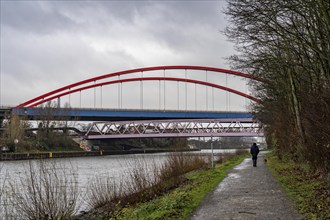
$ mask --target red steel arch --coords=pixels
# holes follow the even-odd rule
[[[259,103],[261,101],[260,100],[256,98],[236,90],[230,88],[215,84],[207,82],[197,80],[181,78],[165,77],[140,77],[136,78],[130,78],[126,79],[116,80],[105,82],[95,84],[64,92],[50,97],[42,100],[33,104],[27,107],[35,107],[41,104],[58,98],[67,95],[81,91],[85,90],[106,85],[122,83],[138,81],[176,81],[199,84],[223,90],[242,96],[251,100]]]
[[[154,67],[150,67],[121,71],[103,75],[91,78],[68,85],[44,94],[27,101],[17,106],[16,108],[30,107],[34,107],[45,102],[76,92],[100,86],[105,85],[135,81],[154,80],[179,81],[186,82],[195,83],[212,87],[220,89],[234,93],[250,99],[258,103],[260,100],[239,91],[219,85],[197,80],[178,78],[160,77],[136,78],[132,78],[121,80],[117,80],[100,83],[74,89],[73,88],[89,83],[104,79],[122,75],[130,74],[140,72],[146,72],[160,70],[190,70],[199,70],[215,72],[229,74],[259,81],[261,80],[249,74],[244,73],[236,71],[218,68],[211,67],[197,66],[158,66]],[[70,90],[71,91],[62,92],[66,90]]]

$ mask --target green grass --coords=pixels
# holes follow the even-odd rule
[[[299,212],[303,215],[304,219],[308,220],[313,219],[330,219],[330,196],[329,183],[327,183],[321,173],[316,172],[311,170],[306,164],[295,163],[289,160],[280,160],[274,155],[271,154],[267,156],[267,165],[271,172],[294,202]]]
[[[194,171],[187,174],[187,181],[183,185],[168,193],[160,197],[150,201],[139,204],[133,207],[127,207],[115,213],[111,219],[132,219],[130,220],[138,219],[151,220],[155,219],[159,220],[164,219],[187,219],[192,213],[201,203],[207,194],[215,188],[227,175],[227,171],[236,165],[242,162],[246,155],[241,155],[230,159],[223,164],[217,164],[214,169]]]

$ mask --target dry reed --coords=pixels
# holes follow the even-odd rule
[[[18,182],[10,182],[10,187],[12,194],[12,203],[15,204],[15,212],[18,216],[17,217],[21,219],[50,219],[54,220],[67,219],[71,219],[76,214],[77,206],[78,192],[77,177],[75,173],[72,169],[72,167],[67,168],[67,167],[60,166],[53,161],[46,163],[46,161],[41,160],[36,163],[29,161],[28,166],[24,174],[20,176]]]
[[[117,184],[109,178],[102,179],[98,178],[95,180],[90,189],[89,198],[89,202],[90,208],[105,217],[109,217],[114,214],[117,208],[124,207],[129,204],[134,204],[152,199],[164,193],[182,183],[185,179],[184,174],[190,171],[197,169],[207,168],[208,166],[204,159],[199,155],[187,155],[181,152],[179,153],[170,153],[163,164],[158,164],[154,161],[150,163],[143,159],[137,160],[127,165],[132,168],[123,179],[124,180]]]

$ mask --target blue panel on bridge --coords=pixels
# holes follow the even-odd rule
[[[163,119],[200,119],[215,118],[219,119],[228,118],[252,118],[252,114],[247,112],[222,112],[200,111],[191,111],[149,110],[133,110],[103,109],[57,109],[45,110],[38,108],[23,108],[19,109],[12,109],[15,113],[22,116],[26,116],[30,119],[36,119],[42,116],[46,116],[55,117],[64,120],[69,118],[70,120],[89,121],[112,121],[135,120],[140,120]]]

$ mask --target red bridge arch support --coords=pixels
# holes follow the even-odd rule
[[[147,77],[131,78],[119,80],[113,80],[105,82],[97,83],[95,82],[98,81],[117,76],[125,75],[140,72],[147,72],[159,70],[199,70],[215,72],[220,73],[233,75],[254,80],[260,81],[260,80],[248,74],[235,71],[217,68],[210,67],[196,66],[159,66],[155,67],[151,67],[135,69],[117,72],[103,75],[95,77],[74,83],[60,88],[36,97],[21,104],[15,108],[31,107],[35,107],[43,103],[77,92],[89,89],[106,85],[121,83],[131,82],[136,81],[174,81],[192,83],[203,85],[227,91],[241,96],[249,99],[256,102],[260,102],[260,100],[247,94],[241,92],[230,88],[208,82],[185,78],[167,77]],[[95,83],[91,85],[87,85],[90,83]]]

